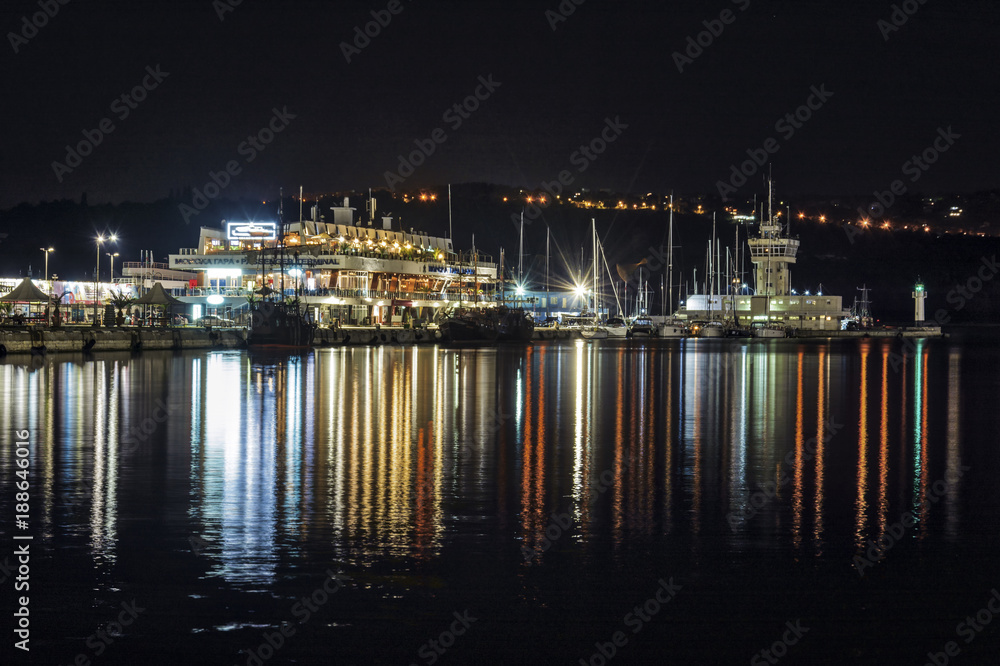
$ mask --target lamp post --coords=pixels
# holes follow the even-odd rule
[[[101,245],[106,239],[113,242],[117,241],[117,235],[111,234],[107,239],[100,233],[96,238],[95,286],[94,317],[93,326],[98,326],[98,308],[100,299],[99,286],[99,261]]]
[[[94,312],[93,325],[95,328],[98,324],[98,312],[99,290],[99,260],[101,245],[105,239],[100,233],[96,238],[96,248],[97,252],[96,257],[94,279],[95,277],[94,306]]]
[[[119,253],[115,252],[116,253],[106,253],[106,255],[110,257],[110,265],[111,271],[110,282],[113,283],[114,277],[113,264],[114,266],[114,257],[119,256]]]
[[[45,281],[48,281],[48,258],[49,253],[53,252],[54,248],[50,247],[48,248],[41,248],[39,249],[45,253]]]

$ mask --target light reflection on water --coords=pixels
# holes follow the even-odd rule
[[[908,357],[893,340],[755,343],[694,340],[659,344],[554,344],[486,349],[404,348],[345,348],[276,356],[231,352],[94,356],[86,361],[53,357],[37,368],[1,364],[4,421],[34,431],[39,529],[64,548],[87,547],[98,569],[120,558],[118,529],[152,485],[169,491],[160,500],[192,521],[211,561],[209,574],[234,584],[265,586],[302,565],[298,558],[312,552],[358,567],[377,560],[431,561],[455,544],[485,552],[497,547],[532,548],[542,563],[553,513],[568,513],[574,522],[566,539],[585,559],[605,544],[623,553],[636,544],[670,544],[669,535],[680,534],[695,555],[720,545],[732,553],[779,548],[814,557],[834,549],[862,548],[908,509],[917,517],[914,538],[961,538],[961,482],[949,484],[938,503],[923,502],[936,480],[959,477],[963,348],[919,341]],[[157,405],[167,408],[168,421],[156,422]],[[755,514],[734,523],[728,516]],[[9,479],[10,459],[0,464]],[[773,500],[759,493],[772,487]]]

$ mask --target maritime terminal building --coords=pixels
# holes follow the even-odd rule
[[[757,322],[777,324],[790,329],[807,330],[840,330],[851,317],[850,311],[843,308],[842,296],[818,294],[796,294],[791,288],[791,268],[796,262],[799,241],[782,234],[782,227],[778,222],[764,220],[757,236],[748,238],[751,260],[754,266],[755,287],[752,294],[738,293],[744,291],[730,289],[728,293],[690,295],[678,311],[677,317],[691,322],[722,321],[747,326]]]
[[[197,248],[184,248],[169,257],[169,269],[193,275],[187,285],[181,300],[191,305],[194,317],[211,314],[234,319],[247,311],[248,295],[283,291],[285,299],[299,297],[319,324],[402,324],[434,321],[443,313],[458,307],[481,306],[493,300],[498,275],[497,268],[490,257],[474,251],[455,253],[451,239],[435,237],[420,231],[394,229],[392,218],[383,216],[381,228],[370,223],[355,223],[348,199],[342,207],[333,208],[333,221],[320,221],[314,209],[313,218],[285,224],[284,251],[280,249],[277,222],[226,222],[219,228],[201,227]]]

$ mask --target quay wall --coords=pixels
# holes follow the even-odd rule
[[[237,328],[121,328],[67,327],[62,329],[24,328],[0,330],[0,355],[25,353],[36,354],[63,352],[83,352],[241,348],[246,346],[247,330]],[[441,338],[438,330],[364,327],[342,327],[337,329],[321,328],[315,331],[313,342],[315,346],[434,343]]]
[[[797,338],[844,338],[907,337],[934,337],[942,335],[941,326],[910,326],[893,329],[876,329],[852,331],[846,330],[825,331],[821,330],[797,330],[792,337]]]
[[[161,329],[117,328],[86,328],[1,330],[0,335],[0,353],[31,353],[123,351],[222,348],[238,348],[246,345],[246,332],[238,329],[225,329],[215,330],[172,328]]]

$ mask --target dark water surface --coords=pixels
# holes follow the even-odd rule
[[[923,663],[954,641],[952,664],[995,663],[1000,652],[1000,621],[987,606],[1000,582],[1000,398],[1000,347],[987,338],[957,338],[903,344],[897,340],[553,343],[493,348],[347,348],[280,356],[233,351],[9,358],[1,365],[3,558],[21,543],[12,534],[32,534],[29,593],[33,663],[88,663],[269,664],[772,663]],[[30,528],[23,532],[14,525],[15,430],[30,431]],[[11,643],[12,573],[5,582],[5,655]],[[887,533],[880,553],[868,543]]]

